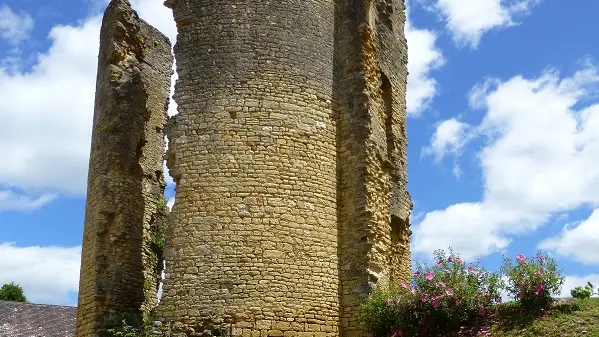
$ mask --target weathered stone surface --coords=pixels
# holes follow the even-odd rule
[[[405,0],[291,0],[269,1],[227,0],[168,0],[164,4],[172,9],[179,33],[175,47],[179,77],[175,91],[179,112],[164,129],[170,141],[166,158],[170,174],[176,183],[176,201],[168,220],[165,245],[166,279],[157,317],[178,336],[214,335],[222,328],[237,336],[362,336],[358,319],[360,303],[374,287],[390,281],[410,279],[410,222],[411,200],[407,192],[406,115],[407,44],[404,36]],[[164,189],[160,161],[171,61],[167,39],[137,18],[124,0],[112,1],[103,24],[84,242],[78,329],[89,332],[103,325],[107,319],[123,313],[141,314],[153,310],[158,267],[150,248],[158,214],[156,202]],[[145,39],[134,38],[140,31]],[[155,324],[155,334],[163,323]]]
[[[165,123],[173,61],[170,42],[165,36],[139,18],[127,0],[112,0],[106,10],[102,24],[91,151],[88,178],[88,185],[77,318],[77,336],[94,336],[101,329],[125,317],[140,322],[142,314],[147,314],[158,304],[156,295],[161,269],[161,225],[166,215],[160,208],[165,184],[162,169],[164,146],[163,128]]]
[[[405,2],[390,0],[356,0],[336,2],[334,98],[337,103],[337,144],[338,196],[337,213],[339,228],[339,269],[341,300],[341,336],[358,336],[363,334],[359,328],[359,317],[360,303],[374,287],[392,280],[410,280],[409,223],[411,201],[407,192],[406,115],[407,44],[404,36],[405,12]]]
[[[325,330],[329,336],[337,335],[338,315],[335,118],[332,107],[334,3],[330,0],[247,1],[243,0],[197,1],[169,1],[179,30],[175,51],[179,76],[174,95],[180,113],[168,123],[169,146],[167,164],[176,183],[176,199],[169,221],[166,246],[166,275],[163,298],[157,311],[165,321],[180,321],[198,333],[217,318],[230,317],[238,331],[245,335],[283,336],[285,331],[313,332]]]

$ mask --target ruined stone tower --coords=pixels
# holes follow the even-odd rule
[[[165,5],[172,9],[179,34],[174,49],[179,77],[174,90],[179,114],[170,119],[164,130],[169,139],[167,165],[176,185],[176,200],[168,219],[165,244],[166,274],[162,299],[155,312],[158,320],[177,323],[189,336],[215,333],[215,328],[224,322],[238,336],[361,336],[358,318],[360,303],[375,286],[394,280],[410,279],[409,222],[411,201],[406,189],[406,109],[407,47],[404,35],[405,7],[404,0],[261,0],[166,0]],[[96,172],[91,170],[98,150],[129,134],[101,133],[95,117],[87,212],[96,208],[91,201]],[[85,244],[81,280],[91,289],[105,280],[86,271],[105,251],[95,244]],[[126,209],[136,217],[156,210],[154,198]],[[116,112],[144,115],[146,110],[133,110],[130,103],[112,100],[102,107],[118,106]],[[81,302],[95,293],[91,290],[80,296],[80,305],[95,313],[103,311],[102,302]],[[85,242],[102,242],[102,235],[90,226],[87,216]],[[160,67],[151,82],[165,90],[165,69]],[[115,255],[114,261],[141,253],[127,250],[127,254]],[[134,231],[146,233],[146,222],[140,221]],[[98,95],[114,92],[98,84]],[[109,7],[104,22],[116,20]],[[103,30],[103,44],[115,38]],[[163,144],[155,142],[149,152],[160,151]],[[136,176],[118,172],[135,182]],[[105,63],[100,62],[98,83]],[[134,151],[127,160],[138,161]],[[111,249],[130,247],[122,243]],[[135,281],[143,281],[143,271]]]
[[[396,0],[347,0],[336,2],[335,23],[335,78],[334,85],[337,119],[337,205],[339,268],[341,299],[341,328],[345,336],[360,335],[358,316],[361,302],[375,285],[393,280],[410,280],[409,219],[412,203],[406,189],[407,179],[406,89],[407,71],[407,44],[404,36],[405,14],[405,2]]]
[[[102,23],[88,183],[77,318],[77,337],[92,337],[102,329],[126,319],[132,324],[140,321],[143,314],[149,314],[157,303],[156,293],[162,267],[161,245],[165,214],[160,209],[165,185],[162,169],[164,142],[163,129],[166,117],[173,60],[169,39],[137,17],[127,0],[113,0],[108,7]]]

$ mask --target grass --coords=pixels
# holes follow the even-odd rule
[[[525,337],[529,336],[542,337],[580,336],[593,337],[599,337],[599,298],[591,298],[586,300],[562,299],[556,301],[549,310],[533,312],[521,309],[516,302],[507,303],[496,306],[487,325],[490,336],[505,337]]]

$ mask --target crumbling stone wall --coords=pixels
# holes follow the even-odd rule
[[[166,215],[162,198],[165,185],[162,169],[164,146],[163,128],[165,123],[173,61],[170,42],[164,35],[139,18],[127,0],[112,0],[108,6],[102,22],[89,172],[77,317],[77,336],[94,336],[102,329],[125,318],[136,324],[156,306],[157,298],[156,294],[162,268],[161,251],[162,234]]]
[[[167,166],[176,183],[176,200],[170,217],[165,251],[166,273],[163,297],[157,311],[164,321],[184,322],[192,335],[212,329],[211,323],[224,319],[233,321],[236,336],[336,336],[338,324],[337,228],[336,217],[336,155],[335,122],[332,108],[333,30],[333,0],[249,1],[245,0],[187,1],[167,1],[178,27],[178,38],[174,49],[179,73],[174,96],[180,113],[170,121],[167,131],[169,142]]]
[[[404,35],[405,11],[405,2],[390,0],[349,0],[336,2],[335,19],[335,77],[334,96],[337,103],[337,145],[338,198],[337,213],[339,228],[339,269],[341,301],[340,316],[341,336],[360,336],[359,321],[360,303],[373,288],[393,280],[410,280],[409,221],[411,201],[406,189],[407,178],[406,133],[406,111],[407,47]]]
[[[407,45],[404,34],[405,0],[298,0],[264,1],[232,0],[168,0],[164,3],[172,9],[179,33],[175,47],[179,77],[174,90],[180,113],[165,125],[172,60],[168,39],[137,17],[126,0],[113,0],[107,9],[102,27],[77,323],[78,336],[88,336],[123,315],[146,316],[155,308],[163,245],[167,267],[162,300],[157,309],[157,318],[189,336],[215,334],[219,325],[239,336],[359,336],[359,303],[379,284],[410,279],[409,220],[412,204],[407,190],[406,117]],[[176,200],[165,233],[162,166],[163,128],[170,141],[166,157],[168,169],[176,184]]]

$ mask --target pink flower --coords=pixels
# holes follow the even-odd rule
[[[419,322],[420,325],[424,325],[425,321],[423,317]]]
[[[432,302],[432,306],[435,308],[438,308],[440,305],[440,303],[438,299],[434,299]]]
[[[401,298],[401,296],[398,296],[397,299],[397,304],[400,304]]]
[[[456,305],[460,305],[461,304],[461,300],[456,300]]]
[[[486,296],[484,297],[491,297],[491,295],[489,291],[486,291],[484,295]]]
[[[428,298],[425,294],[421,299],[422,302],[424,303],[428,302]]]
[[[422,273],[418,270],[417,270],[413,273],[414,276],[418,276]]]
[[[457,260],[458,262],[458,263],[462,264],[464,262],[462,258],[460,257],[459,256]]]
[[[477,306],[479,310],[479,314],[484,316],[486,314],[486,310],[482,304],[481,306],[480,302]]]
[[[443,266],[442,265],[440,262],[438,262],[434,265],[439,268]]]
[[[497,303],[502,303],[502,298],[501,297],[497,297],[496,300]]]
[[[537,296],[540,296],[541,295],[544,288],[544,285],[542,284],[537,284],[535,290],[537,291],[535,291]]]
[[[449,296],[453,296],[454,294],[454,290],[452,289],[448,289],[446,292],[447,295]]]
[[[408,287],[407,283],[406,282],[402,282],[401,284],[401,288],[402,287],[405,289],[409,288]]]
[[[428,273],[427,271],[426,278],[426,279],[430,281],[431,280],[433,280],[434,276],[432,272],[430,270]]]
[[[546,260],[546,258],[542,256],[539,256],[538,259],[540,263],[544,263]]]
[[[442,287],[446,287],[446,284],[443,282],[439,282],[439,285]]]
[[[451,263],[452,261],[453,263],[453,259],[450,255],[450,257],[448,257],[447,262]]]
[[[392,306],[393,305],[393,301],[389,298],[386,300],[386,303],[388,306]]]
[[[527,259],[526,258],[523,254],[517,254],[517,258],[516,258],[518,262],[522,263],[523,262]]]
[[[470,273],[472,273],[474,269],[473,270],[472,266],[468,266],[467,268],[467,272]]]
[[[536,276],[538,277],[542,275],[542,269],[540,268],[536,271],[535,276]]]

